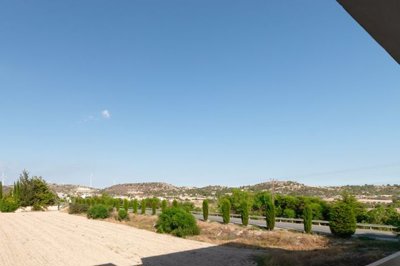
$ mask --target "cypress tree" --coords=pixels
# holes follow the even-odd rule
[[[247,226],[249,221],[249,202],[245,200],[243,200],[240,205],[240,211],[242,224],[245,226]]]
[[[356,218],[353,209],[351,205],[344,202],[338,202],[331,207],[330,211],[330,215],[329,226],[332,233],[337,236],[345,238],[351,237],[355,233],[356,229]]]
[[[134,199],[132,203],[133,213],[136,214],[138,213],[138,200],[136,199]]]
[[[115,203],[116,211],[118,212],[120,209],[120,201],[118,197],[116,200],[115,198]]]
[[[146,199],[143,199],[141,202],[141,214],[145,214],[146,212]]]
[[[306,205],[303,211],[304,230],[307,234],[311,233],[312,229],[312,217],[313,219],[312,208],[311,209],[310,205]]]
[[[129,205],[129,202],[125,197],[123,204],[125,210],[128,214]]]
[[[3,186],[1,180],[0,183],[0,201],[3,197]]]
[[[202,206],[203,216],[203,220],[206,221],[208,220],[209,208],[208,200],[206,198],[203,202]]]
[[[20,199],[20,183],[18,180],[15,184],[15,199],[18,200]]]
[[[271,198],[270,197],[266,203],[265,210],[266,208],[266,225],[268,230],[273,230],[275,226],[275,206],[272,197]]]
[[[230,213],[231,205],[229,200],[227,199],[223,199],[222,203],[221,208],[222,213],[223,221],[224,224],[228,224],[230,221]]]
[[[17,190],[16,185],[16,184],[14,181],[13,188],[13,194],[12,194],[15,199],[16,197],[17,191],[15,190]]]
[[[158,199],[154,198],[151,200],[152,214],[153,215],[157,214],[156,213],[157,205],[157,200]]]
[[[174,199],[172,203],[173,207],[178,207],[178,203],[176,199]]]
[[[164,199],[161,203],[161,208],[163,213],[167,208],[167,201]]]

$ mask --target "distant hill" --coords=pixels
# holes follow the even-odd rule
[[[67,195],[72,195],[97,194],[106,193],[114,196],[147,197],[168,197],[191,198],[196,197],[200,198],[205,197],[217,197],[231,192],[234,187],[218,186],[194,187],[182,187],[160,182],[149,182],[147,183],[129,183],[114,185],[103,189],[84,187],[86,186],[71,185],[49,184],[53,191]],[[374,185],[330,186],[325,187],[315,186],[310,186],[296,182],[290,181],[276,181],[274,182],[267,182],[251,185],[239,187],[239,189],[255,192],[266,191],[274,192],[280,194],[302,196],[314,196],[324,198],[333,198],[339,196],[342,192],[346,191],[359,197],[381,199],[387,199],[393,196],[400,196],[400,185],[382,185],[378,186]]]
[[[289,181],[277,181],[275,182],[269,182],[261,183],[253,185],[240,187],[242,189],[255,192],[262,191],[270,191],[274,190],[276,193],[288,195],[305,196],[313,196],[325,198],[330,198],[338,196],[345,192],[351,193],[351,194],[365,197],[384,198],[390,197],[396,195],[400,195],[400,185],[358,185],[336,186],[308,186],[297,182]]]
[[[113,195],[123,195],[130,196],[137,195],[154,196],[173,195],[185,189],[174,186],[170,184],[157,182],[149,182],[147,183],[128,183],[115,185],[106,188],[101,191]]]
[[[65,195],[75,195],[73,196],[82,195],[89,195],[96,194],[100,193],[101,189],[88,187],[86,186],[67,184],[57,184],[51,183],[53,184],[49,184],[50,189],[56,193],[60,195],[62,194]]]

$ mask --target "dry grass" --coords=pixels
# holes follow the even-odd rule
[[[268,231],[252,226],[245,227],[232,224],[222,224],[215,222],[208,222],[198,221],[198,224],[201,230],[201,235],[189,237],[190,239],[217,244],[227,244],[248,246],[252,246],[260,249],[267,248],[280,248],[288,250],[308,250],[326,248],[328,245],[328,241],[326,237],[315,235],[310,235],[282,230]]]
[[[142,229],[149,231],[156,232],[155,225],[157,220],[157,216],[141,215],[137,215],[129,214],[129,220],[127,221],[119,221],[116,219],[117,215],[115,212],[114,214],[110,216],[111,217],[104,220],[106,221],[116,223],[123,224],[137,228]]]
[[[364,266],[370,263],[400,250],[400,242],[394,242],[363,239],[349,239],[345,240],[321,235],[309,235],[297,232],[282,230],[267,231],[253,226],[244,227],[239,225],[230,224],[226,225],[215,222],[209,222],[197,221],[201,231],[200,235],[196,236],[186,237],[190,239],[220,245],[224,245],[237,246],[245,248],[250,248],[265,251],[265,255],[259,256],[255,258],[259,266]],[[115,223],[121,223],[138,228],[156,232],[154,226],[158,216],[138,215],[134,215],[130,214],[130,221],[118,222],[115,218],[109,218],[105,220]]]

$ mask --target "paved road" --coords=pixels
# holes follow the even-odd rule
[[[358,237],[370,237],[375,239],[390,240],[397,240],[396,235],[391,232],[379,231],[375,230],[357,229],[355,236]],[[277,222],[276,225],[277,228],[293,230],[300,231],[304,230],[303,224],[293,223]],[[331,234],[330,230],[328,226],[317,225],[313,225],[312,229],[314,233],[325,234]],[[258,226],[262,227],[266,227],[265,220],[249,220],[249,224]],[[216,216],[209,216],[209,220],[214,221],[222,222],[222,217]],[[241,224],[241,218],[231,218],[231,222],[237,224]],[[193,214],[197,219],[202,220],[202,215],[198,214]]]

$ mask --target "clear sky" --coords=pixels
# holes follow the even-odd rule
[[[164,181],[172,184],[201,186],[209,184],[238,185],[258,183],[271,179],[292,180],[315,185],[400,183],[400,67],[334,0],[238,1],[208,0],[52,1],[15,0],[0,2],[0,174],[4,172],[10,184],[24,168],[52,182],[89,185],[89,177],[93,173],[93,185],[99,187],[126,182]]]

